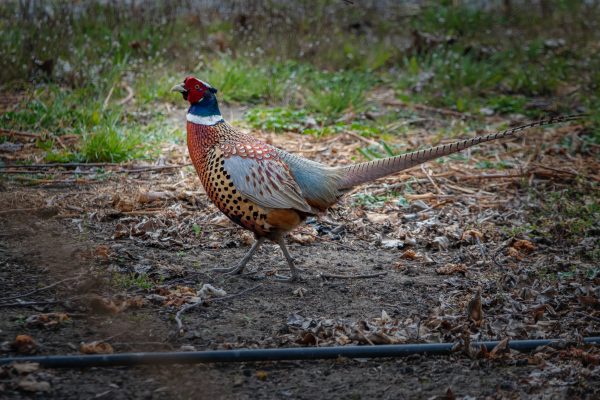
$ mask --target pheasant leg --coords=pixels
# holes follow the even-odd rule
[[[291,276],[285,276],[277,274],[276,279],[280,281],[291,282],[297,281],[301,278],[297,268],[295,267],[293,258],[292,258],[287,249],[283,236],[281,236],[278,241],[278,243],[286,259],[291,272]]]
[[[252,257],[255,252],[260,246],[264,242],[265,238],[260,236],[253,244],[249,250],[240,261],[231,267],[223,268],[213,268],[212,271],[225,273],[230,275],[237,274],[241,274],[243,270]]]

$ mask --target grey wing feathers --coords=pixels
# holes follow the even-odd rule
[[[262,207],[280,209],[292,209],[309,213],[317,213],[303,198],[301,190],[285,166],[278,160],[264,160],[258,161],[254,159],[237,156],[232,156],[225,159],[224,168],[230,176],[236,189],[251,200]]]

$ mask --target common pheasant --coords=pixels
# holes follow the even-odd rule
[[[293,281],[299,279],[299,273],[285,245],[284,238],[287,233],[303,222],[308,216],[318,214],[337,202],[344,193],[355,186],[414,166],[440,157],[452,154],[481,143],[514,136],[525,129],[577,119],[582,115],[573,115],[548,119],[490,134],[392,157],[340,167],[331,167],[291,154],[235,129],[222,119],[216,96],[217,90],[207,83],[190,75],[182,84],[175,85],[171,90],[180,92],[190,105],[187,115],[187,143],[192,162],[209,198],[233,222],[254,233],[256,239],[250,249],[237,264],[229,268],[217,268],[213,270],[232,274],[241,273],[257,249],[267,239],[278,243],[289,265],[291,276],[276,276],[281,280]]]

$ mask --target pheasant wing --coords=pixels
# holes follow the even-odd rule
[[[293,178],[287,166],[277,156],[275,152],[270,155],[259,159],[240,155],[230,155],[224,159],[224,167],[233,182],[234,186],[245,196],[257,204],[266,208],[285,209],[291,209],[311,213],[316,212],[304,199],[301,189]]]

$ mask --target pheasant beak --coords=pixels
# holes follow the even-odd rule
[[[187,91],[183,84],[177,84],[171,88],[171,91],[178,92],[182,93],[184,99],[187,100]]]

